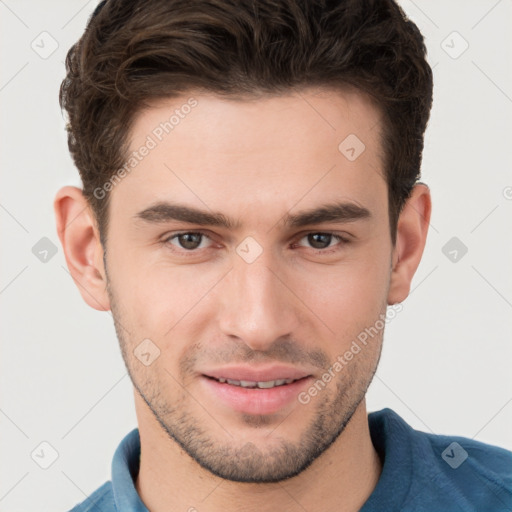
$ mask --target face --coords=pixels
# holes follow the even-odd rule
[[[251,482],[278,481],[300,473],[336,440],[363,399],[379,360],[390,279],[392,250],[388,219],[388,198],[380,147],[380,119],[377,109],[356,93],[310,89],[297,94],[254,100],[229,100],[203,94],[161,101],[138,115],[131,129],[131,151],[151,147],[130,172],[111,189],[106,264],[110,303],[123,356],[134,386],[165,431],[200,465],[224,479]],[[178,108],[180,118],[166,134],[162,126]],[[362,343],[361,333],[376,325],[379,332]]]

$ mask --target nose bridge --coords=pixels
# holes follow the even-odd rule
[[[292,295],[283,283],[284,279],[279,276],[279,266],[277,261],[270,250],[263,250],[255,260],[244,259],[244,255],[234,254],[232,269],[224,281],[221,292],[220,328],[225,335],[236,336],[254,350],[265,350],[278,338],[286,335],[294,330],[297,319],[293,312]]]

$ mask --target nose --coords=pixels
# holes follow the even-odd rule
[[[222,282],[222,287],[219,291],[220,302],[219,321],[220,328],[224,335],[238,338],[253,350],[264,351],[268,349],[274,341],[283,336],[288,336],[296,330],[299,320],[297,302],[287,278],[272,259],[271,251],[264,251],[253,263],[248,263],[235,254],[232,269]]]

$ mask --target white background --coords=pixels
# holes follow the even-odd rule
[[[58,88],[64,76],[65,52],[80,36],[97,1],[25,1],[4,0],[0,2],[1,38],[0,112],[2,185],[0,192],[0,218],[2,233],[0,296],[2,315],[0,442],[1,456],[0,511],[66,511],[110,478],[111,455],[124,435],[136,426],[131,385],[121,357],[110,313],[91,310],[83,301],[66,268],[54,225],[52,201],[59,186],[80,183],[67,149],[64,121],[58,105]],[[512,242],[512,175],[511,170],[512,114],[511,32],[512,4],[511,0],[403,0],[400,4],[425,35],[435,82],[434,106],[426,137],[422,179],[432,188],[433,212],[427,247],[402,312],[388,325],[380,367],[368,394],[369,411],[390,407],[418,430],[451,435],[460,435],[512,449],[512,381],[510,374],[512,355]],[[54,464],[44,471],[32,460],[31,453],[45,440],[60,454]],[[58,50],[43,60],[30,45],[45,30],[58,42]],[[31,248],[44,236],[58,246],[58,253],[45,264],[35,257]],[[455,264],[442,253],[443,246],[455,235],[468,247],[468,252]],[[448,54],[460,51],[463,41],[451,32],[457,31],[470,46],[456,60]]]

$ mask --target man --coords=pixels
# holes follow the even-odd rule
[[[425,246],[431,210],[429,187],[419,181],[423,138],[432,102],[432,76],[421,34],[393,1],[225,1],[109,0],[98,5],[82,38],[70,51],[59,100],[68,113],[69,148],[83,180],[83,190],[64,186],[55,199],[57,226],[69,269],[85,301],[96,310],[111,310],[126,367],[133,382],[138,427],[124,438],[114,456],[111,479],[73,510],[232,511],[510,510],[512,503],[512,454],[506,450],[460,437],[438,436],[415,431],[390,409],[367,414],[364,398],[380,358],[387,309],[405,301]]]

